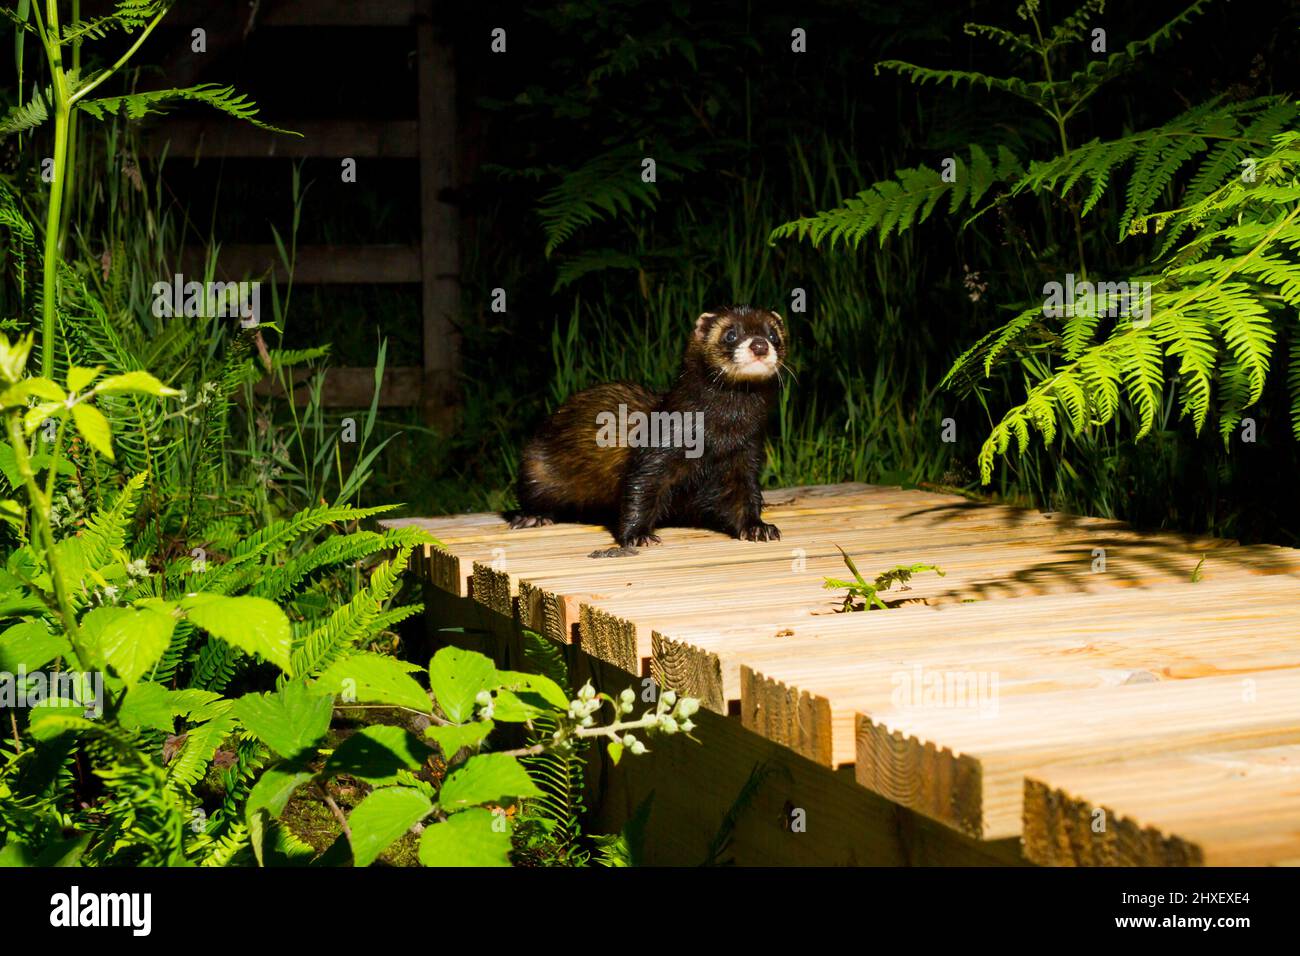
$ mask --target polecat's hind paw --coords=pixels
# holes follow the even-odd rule
[[[533,514],[515,513],[509,517],[509,528],[516,529],[547,526],[554,523],[554,518],[549,515],[541,514]]]
[[[780,531],[775,525],[761,522],[757,522],[741,530],[739,537],[745,540],[760,542],[779,540],[781,536]]]
[[[604,558],[613,557],[632,556],[638,553],[637,549],[632,547],[612,547],[594,551],[589,554],[589,558]]]

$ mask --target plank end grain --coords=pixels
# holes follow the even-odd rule
[[[679,695],[697,698],[703,707],[722,715],[728,714],[728,701],[724,688],[721,662],[717,656],[687,643],[672,640],[653,630],[651,640],[651,675],[659,686],[676,691]]]
[[[979,762],[971,757],[897,731],[870,717],[859,714],[855,717],[856,754],[855,775],[859,783],[896,803],[910,808],[978,839],[985,838],[983,787],[983,773]]]
[[[641,661],[643,656],[639,650],[636,623],[618,617],[590,604],[583,604],[580,610],[580,644],[587,654],[634,675],[642,673]]]
[[[742,664],[741,669],[741,714],[743,726],[767,739],[783,745],[813,762],[829,767],[834,765],[833,739],[830,702],[824,698],[786,685]]]

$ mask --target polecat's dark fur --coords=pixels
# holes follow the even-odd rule
[[[635,553],[636,546],[659,542],[654,529],[668,523],[713,528],[752,541],[778,540],[779,530],[761,519],[762,498],[759,486],[765,428],[786,353],[786,332],[779,314],[742,305],[699,316],[674,386],[663,394],[629,383],[604,384],[577,393],[561,406],[524,448],[517,489],[521,509],[511,517],[511,527],[530,527],[563,520],[603,523],[612,528],[619,547],[592,556]],[[637,412],[662,423],[684,423],[662,447],[610,440],[612,421],[635,421]],[[693,445],[692,422],[702,424],[702,442]]]

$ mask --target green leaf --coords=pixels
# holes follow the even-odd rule
[[[501,867],[510,865],[511,836],[505,819],[484,808],[473,808],[453,815],[445,821],[429,825],[421,835],[419,857],[421,864],[430,867]]]
[[[458,723],[468,720],[472,715],[475,699],[481,691],[493,689],[499,685],[495,666],[491,660],[482,654],[453,647],[446,647],[439,650],[431,660],[429,668],[431,688],[440,707],[448,719]]]
[[[89,833],[62,840],[55,840],[39,850],[15,839],[11,839],[0,851],[0,867],[72,867],[81,865],[80,860],[91,838]]]
[[[249,794],[245,809],[245,818],[254,852],[259,865],[264,865],[263,852],[264,815],[278,819],[297,788],[310,780],[314,774],[294,764],[267,769]]]
[[[16,672],[20,669],[30,671],[38,669],[55,659],[69,654],[71,649],[67,639],[61,634],[53,633],[43,621],[31,620],[13,625],[0,634],[0,671]]]
[[[160,397],[172,397],[181,395],[180,391],[166,386],[152,374],[142,371],[134,371],[104,378],[95,389],[95,393],[104,395],[139,394]]]
[[[71,366],[68,371],[66,378],[67,389],[71,392],[76,393],[81,391],[93,381],[103,370],[102,365],[91,368],[76,366]]]
[[[78,433],[97,451],[110,462],[114,460],[111,431],[107,418],[94,406],[84,403],[78,403],[72,407],[72,417]]]
[[[500,690],[494,695],[493,716],[497,721],[519,723],[531,720],[548,712],[546,708],[539,707],[521,698],[512,692],[505,690]]]
[[[521,797],[541,796],[542,794],[517,759],[513,755],[495,753],[473,756],[459,769],[448,775],[439,794],[439,805],[445,810],[450,811],[486,803],[494,803]]]
[[[377,725],[365,728],[352,735],[337,748],[327,761],[325,768],[327,774],[349,774],[377,787],[397,782],[399,770],[416,770],[423,764],[432,751],[410,732],[400,727]]]
[[[543,675],[509,671],[497,671],[502,686],[514,691],[527,691],[538,696],[559,710],[567,711],[569,704],[568,695],[556,682]]]
[[[61,402],[43,402],[29,408],[23,415],[23,424],[25,433],[29,435],[33,433],[49,419],[62,420],[68,412],[67,406]]]
[[[97,722],[84,716],[87,707],[62,699],[48,699],[32,707],[29,712],[29,731],[37,740],[46,741],[70,731],[93,731],[98,729]]]
[[[129,729],[137,729],[148,728],[167,733],[174,732],[174,714],[169,697],[170,691],[164,685],[148,682],[137,684],[128,691],[117,715],[118,722]]]
[[[441,750],[445,759],[451,761],[462,748],[475,746],[484,741],[494,728],[494,721],[484,720],[461,725],[440,726],[434,725],[425,729],[425,735],[433,739]]]
[[[273,602],[266,599],[247,595],[231,597],[207,593],[200,593],[186,598],[179,603],[190,621],[215,636],[249,653],[256,654],[277,666],[287,674],[291,673],[290,658],[292,639],[290,623],[283,610]]]
[[[405,787],[387,787],[372,791],[350,814],[348,820],[351,831],[351,842],[355,867],[367,867],[386,849],[432,810],[431,801],[416,789]]]
[[[117,716],[119,722],[130,729],[150,728],[169,733],[173,730],[175,716],[191,717],[194,721],[205,721],[225,712],[229,703],[217,692],[193,688],[174,690],[157,683],[143,682],[137,684],[127,693]]]
[[[369,653],[358,653],[335,662],[326,669],[316,681],[316,686],[336,695],[342,695],[346,702],[361,701],[379,702],[412,708],[428,714],[431,708],[428,693],[408,674],[406,665],[391,657]]]
[[[148,608],[141,609],[110,607],[103,607],[90,611],[85,618],[88,632],[93,633],[99,659],[109,666],[129,685],[133,685],[155,665],[169,647],[176,620],[171,614]]]
[[[23,379],[0,393],[0,406],[7,408],[26,406],[29,399],[34,397],[57,403],[63,403],[68,396],[58,384],[47,378],[36,377]]]
[[[13,499],[2,499],[0,503],[0,520],[11,525],[16,529],[21,529],[27,513],[21,503]]]
[[[265,771],[249,794],[245,809],[247,814],[264,809],[274,818],[279,818],[295,790],[303,784],[312,779],[313,774],[299,765],[293,763],[270,768]]]
[[[612,763],[616,766],[618,765],[625,748],[621,742],[611,741],[607,746],[607,751]]]
[[[294,682],[274,693],[248,694],[234,702],[234,713],[244,726],[278,754],[290,758],[314,746],[328,731],[333,705],[333,696],[319,693],[302,683]]]

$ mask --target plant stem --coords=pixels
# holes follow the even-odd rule
[[[51,183],[44,241],[41,359],[42,376],[49,378],[53,376],[53,354],[58,293],[58,264],[60,260],[59,236],[64,192],[64,176],[66,172],[70,106],[65,73],[63,67],[57,4],[57,0],[47,0],[46,17],[42,38],[50,65],[55,110],[54,115],[55,138],[53,159],[53,179]]]
[[[77,117],[75,111],[70,111],[68,119],[65,172],[62,182],[62,207],[59,222],[57,245],[61,256],[65,246],[71,217],[72,207],[75,200],[74,184],[75,176],[75,160],[77,152]],[[81,63],[81,39],[77,38],[71,41],[72,61],[72,74],[79,74]],[[72,23],[80,20],[80,0],[72,0]]]
[[[1052,98],[1052,109],[1047,111],[1054,121],[1057,129],[1063,157],[1068,157],[1071,152],[1065,127],[1065,119],[1070,113],[1062,111],[1056,92],[1047,45],[1044,39],[1036,16],[1031,13],[1030,17],[1039,45],[1039,50],[1043,65],[1045,77]],[[1081,281],[1087,281],[1088,275],[1084,254],[1082,225],[1078,205],[1075,203],[1070,205]]]
[[[108,79],[118,70],[125,65],[141,46],[170,9],[170,4],[158,12],[127,51],[111,66],[99,73],[94,80],[81,87],[70,99],[70,105],[74,105]],[[49,0],[51,7],[55,0]]]
[[[352,833],[347,818],[333,798],[328,792],[324,784],[316,782],[316,790],[339,824],[349,843],[352,843]]]
[[[15,456],[15,463],[32,505],[33,529],[45,555],[45,562],[49,571],[60,617],[77,658],[83,669],[92,665],[92,658],[83,642],[67,585],[57,559],[53,532],[50,522],[50,502],[38,482],[32,466],[19,414],[11,410],[6,419],[8,434]],[[50,468],[57,469],[57,459],[51,461]]]

